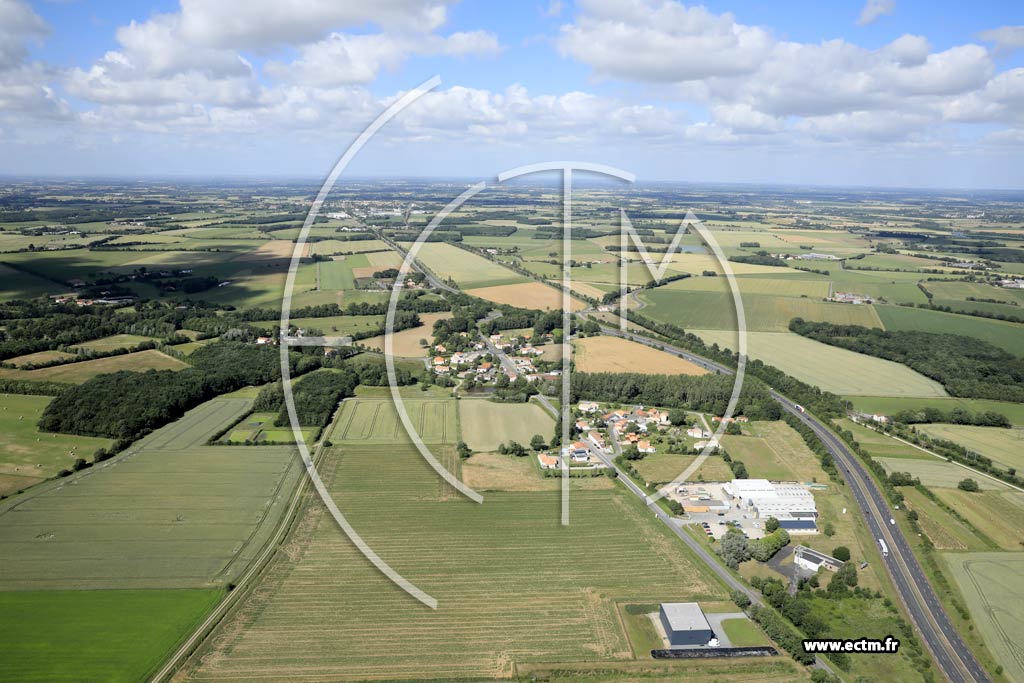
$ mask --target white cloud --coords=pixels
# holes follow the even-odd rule
[[[497,38],[488,31],[458,32],[446,37],[435,35],[410,35],[370,34],[354,35],[335,33],[325,39],[301,48],[298,58],[290,62],[269,61],[265,67],[266,73],[276,79],[318,86],[325,86],[350,83],[368,83],[374,80],[382,70],[392,70],[403,64],[412,54],[459,56],[496,54],[499,50]]]
[[[562,27],[558,45],[562,53],[592,66],[599,74],[619,78],[659,82],[677,82],[753,72],[770,51],[773,41],[763,29],[737,24],[731,14],[715,15],[702,7],[686,7],[671,0],[651,2],[643,0],[584,0],[580,5],[582,12],[575,22]]]
[[[862,9],[857,23],[861,26],[869,25],[874,23],[883,16],[892,14],[895,9],[895,0],[868,0]]]
[[[45,23],[26,3],[19,0],[0,0],[0,69],[10,68],[21,64],[27,55],[26,43],[33,41],[39,42],[48,34],[49,30]]]
[[[8,123],[30,121],[36,119],[66,118],[70,116],[70,109],[49,84],[55,77],[54,72],[42,63],[28,61],[28,44],[41,42],[49,33],[48,25],[22,0],[0,0],[0,121]]]
[[[1024,26],[1011,26],[1007,25],[996,28],[983,31],[978,34],[979,39],[986,42],[991,42],[995,44],[996,52],[1000,54],[1008,54],[1020,49],[1024,48]]]
[[[430,32],[445,24],[447,3],[442,0],[249,0],[181,0],[181,26],[183,39],[191,43],[215,48],[265,50],[281,45],[301,45],[320,39],[336,29],[346,27],[360,28],[370,24],[392,30]]]

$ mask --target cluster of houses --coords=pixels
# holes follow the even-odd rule
[[[435,356],[431,359],[431,368],[436,375],[443,375],[455,374],[460,378],[465,378],[472,375],[484,380],[494,379],[496,371],[494,364],[483,359],[487,355],[484,343],[475,343],[471,351],[461,352],[457,351],[445,356],[448,352],[447,348],[440,344],[434,347]]]
[[[557,380],[561,373],[560,369],[541,373],[535,366],[535,360],[544,354],[544,350],[529,343],[519,343],[515,340],[510,340],[499,334],[490,335],[489,341],[500,354],[509,354],[508,359],[514,368],[502,371],[499,362],[491,362],[487,346],[483,341],[474,343],[471,351],[449,353],[444,345],[438,345],[433,348],[435,355],[430,363],[435,374],[442,375],[453,374],[461,379],[473,376],[480,382],[488,382],[497,379],[499,372],[503,372],[511,380],[523,377],[530,382],[542,380]]]
[[[872,304],[874,301],[872,297],[868,295],[848,292],[837,292],[832,296],[826,298],[826,301],[849,304],[853,304],[857,305],[862,304]]]
[[[112,305],[121,306],[134,303],[136,301],[136,297],[128,295],[122,296],[103,296],[95,298],[81,297],[78,294],[72,293],[67,294],[53,295],[50,298],[54,304],[59,304],[74,303],[80,307],[86,307],[94,305]]]
[[[1003,279],[998,282],[1000,287],[1006,288],[1017,289],[1024,289],[1024,279]]]

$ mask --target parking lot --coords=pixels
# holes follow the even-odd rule
[[[714,538],[721,538],[731,526],[741,529],[749,538],[760,538],[764,535],[763,520],[754,518],[753,513],[741,510],[723,490],[720,483],[686,483],[667,493],[665,496],[691,509],[684,516],[685,522],[704,526]],[[726,511],[710,510],[706,512],[693,511],[693,508],[700,508],[706,506],[716,507],[716,504],[728,504],[730,508]]]

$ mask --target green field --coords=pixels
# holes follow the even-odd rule
[[[381,315],[352,316],[347,315],[314,318],[293,318],[289,320],[290,325],[307,330],[320,330],[324,336],[344,336],[366,331],[383,329],[385,316]],[[280,324],[279,320],[253,322],[254,325],[265,328],[277,328]]]
[[[642,459],[632,463],[646,482],[656,484],[664,484],[672,481],[688,468],[697,457],[693,455],[672,454],[664,453],[656,453],[647,455]],[[701,469],[706,480],[716,480],[709,478],[712,464],[716,462],[724,465],[721,458],[709,457],[705,462]]]
[[[905,458],[875,458],[889,472],[908,472],[913,476],[919,478],[922,484],[929,487],[955,488],[959,482],[966,478],[973,478],[978,484],[981,489],[1000,490],[1006,490],[1006,486],[998,481],[981,476],[965,468],[938,458],[933,458],[929,460]]]
[[[994,461],[1007,468],[1024,470],[1024,428],[1005,429],[1001,428],[943,424],[925,424],[916,428],[931,437],[953,441]]]
[[[904,487],[900,489],[907,502],[907,507],[917,512],[919,526],[938,550],[974,551],[995,549],[996,546],[987,542],[978,535],[974,527],[956,518],[935,502],[913,487]]]
[[[574,662],[603,662],[610,668],[633,654],[616,614],[616,601],[655,603],[664,600],[722,600],[726,592],[668,531],[655,523],[641,503],[621,489],[577,490],[571,498],[571,527],[559,524],[558,490],[487,494],[483,506],[449,494],[415,450],[395,444],[385,451],[359,443],[335,442],[338,447],[324,471],[335,470],[330,489],[341,509],[371,547],[405,577],[440,601],[437,611],[420,606],[371,567],[315,504],[309,508],[289,544],[296,559],[274,564],[264,581],[269,590],[256,590],[243,609],[230,618],[199,659],[191,681],[279,679],[310,681],[465,679],[508,677],[520,666]]]
[[[152,337],[129,334],[117,334],[110,336],[93,340],[69,347],[72,350],[83,349],[97,353],[109,352],[114,350],[132,347],[146,341],[155,341]]]
[[[934,490],[938,498],[954,509],[974,526],[982,531],[1003,550],[1021,550],[1024,546],[1024,493],[1017,491],[995,490],[986,490],[972,493],[950,488]]]
[[[404,427],[398,418],[397,408],[390,398],[376,400],[366,399],[345,401],[335,427],[329,438],[334,442],[345,441],[363,445],[405,443],[408,437]],[[452,400],[406,398],[403,404],[414,427],[424,442],[430,444],[454,443],[459,438],[456,423],[456,406]]]
[[[1024,658],[1021,651],[1019,635],[1024,631],[1024,583],[1020,580],[1024,571],[1024,553],[987,553],[947,553],[943,556],[966,599],[968,608],[989,649],[1004,668],[1005,674],[1009,680],[1024,680]]]
[[[1018,355],[1024,355],[1024,325],[1002,321],[899,306],[878,306],[878,314],[884,324],[885,329],[897,331],[908,330],[965,335],[985,341]]]
[[[77,384],[82,384],[96,375],[124,370],[141,372],[149,369],[164,370],[180,370],[189,366],[185,363],[154,349],[119,355],[90,360],[81,361],[32,370],[22,370],[0,369],[0,376],[15,379],[38,380]]]
[[[747,332],[748,356],[763,361],[800,380],[840,395],[877,395],[941,397],[946,393],[940,384],[900,364],[832,346],[791,333]],[[718,343],[720,347],[737,349],[737,333],[730,331],[694,329],[689,331],[699,336],[707,343]]]
[[[354,254],[349,256],[340,257],[336,260],[327,261],[318,263],[320,279],[320,290],[342,290],[355,288],[355,277],[353,273],[353,268],[365,268],[370,265],[366,254]]]
[[[23,495],[0,503],[0,540],[5,550],[5,561],[0,566],[0,590],[147,588],[218,588],[237,578],[272,532],[302,469],[291,447],[204,446],[209,437],[249,410],[253,399],[219,397],[188,412],[184,417],[150,434],[125,454],[64,479],[42,485]]]
[[[451,245],[439,242],[429,242],[422,244],[416,257],[439,277],[443,279],[451,278],[461,289],[468,289],[526,282],[527,278],[482,257]]]
[[[753,422],[743,428],[748,435],[741,436],[727,435],[722,438],[722,446],[732,458],[743,462],[752,478],[761,478],[778,481],[810,481],[821,474],[820,466],[816,457],[807,447],[797,432],[783,421],[771,422]]]
[[[771,645],[770,641],[754,622],[746,618],[723,619],[721,625],[732,646],[737,647],[762,646]]]
[[[878,432],[864,425],[858,424],[849,419],[844,418],[834,421],[843,428],[850,431],[859,444],[873,457],[904,458],[935,460],[935,457],[914,446],[900,441],[883,433]]]
[[[805,297],[821,300],[829,295],[829,282],[827,276],[801,273],[797,275],[787,275],[783,277],[772,277],[760,275],[737,276],[736,281],[743,297],[755,295],[769,295],[777,297]],[[731,292],[727,278],[718,277],[693,277],[666,285],[665,289],[692,292],[700,291],[726,293]]]
[[[874,306],[830,303],[811,298],[779,297],[764,294],[743,295],[746,324],[749,331],[787,331],[790,320],[797,317],[812,321],[880,327]],[[689,330],[689,328],[733,331],[737,329],[736,315],[731,295],[725,292],[697,291],[674,288],[672,284],[644,291],[638,295],[647,305],[643,310],[643,314],[657,320],[674,324]]]
[[[499,403],[478,399],[463,399],[458,402],[459,417],[462,440],[472,449],[478,451],[495,451],[500,444],[510,441],[515,441],[523,445],[528,445],[532,436],[536,434],[543,436],[546,442],[550,440],[553,434],[555,422],[543,408],[533,403]]]
[[[1003,414],[1015,425],[1024,425],[1024,404],[980,399],[971,399],[951,397],[931,398],[868,396],[851,396],[850,398],[856,410],[867,413],[877,413],[887,415],[892,415],[902,410],[919,410],[932,407],[947,411],[959,408],[971,412],[993,411]]]
[[[0,495],[7,495],[26,488],[54,475],[62,469],[70,469],[77,458],[91,460],[96,449],[109,447],[112,443],[110,439],[40,432],[36,426],[43,411],[53,398],[46,396],[29,396],[3,393],[0,397]]]
[[[0,681],[8,683],[135,683],[146,679],[169,655],[185,634],[190,632],[222,596],[222,590],[121,590],[0,592],[0,628],[3,665],[0,669]]]
[[[275,444],[288,443],[294,443],[294,438],[290,425],[278,427],[273,424],[278,416],[278,413],[253,413],[236,425],[226,437],[222,437],[221,442],[228,443],[252,443],[256,444],[267,442]],[[301,430],[307,445],[311,443],[318,429],[314,427],[306,427]]]
[[[68,289],[59,283],[17,270],[0,262],[0,300],[4,301],[30,299],[43,295],[60,293]]]

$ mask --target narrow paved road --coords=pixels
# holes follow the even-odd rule
[[[899,527],[890,523],[891,515],[883,494],[855,454],[818,419],[799,410],[794,402],[772,390],[771,395],[786,410],[810,427],[840,465],[874,538],[885,540],[890,552],[883,560],[899,596],[918,631],[946,678],[953,683],[987,683],[990,679],[957,632]],[[624,338],[675,353],[710,371],[733,375],[732,369],[678,347],[649,338],[635,332],[625,332],[602,325],[601,333]]]

